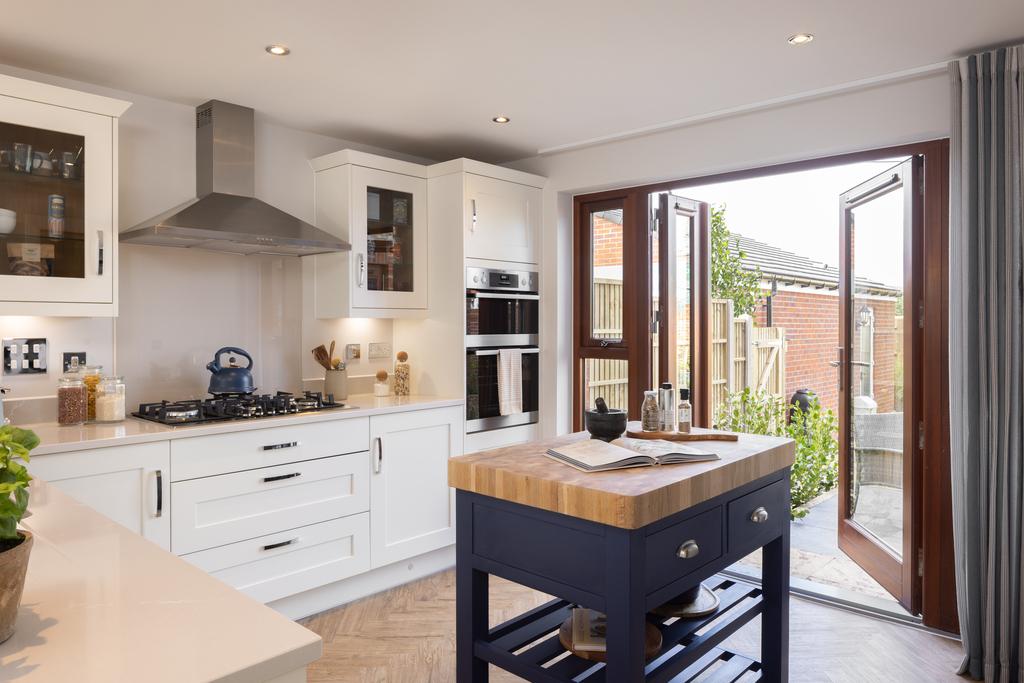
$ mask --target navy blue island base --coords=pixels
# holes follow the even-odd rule
[[[700,675],[713,682],[760,680],[771,682],[788,681],[790,483],[788,467],[637,529],[620,528],[457,489],[457,682],[486,683],[490,663],[530,681],[548,683],[575,681],[619,683],[689,681]],[[559,641],[558,628],[577,605],[607,613],[607,663],[591,662],[568,653]],[[557,597],[497,627],[488,627],[488,581],[491,574]],[[685,619],[658,617],[650,612],[701,582],[715,590],[721,601],[718,610],[705,618]],[[733,632],[761,615],[761,651],[759,661],[722,648],[722,644]],[[759,548],[763,549],[761,587],[722,577],[719,572]],[[663,635],[663,647],[650,661],[644,657],[645,624],[654,623]]]

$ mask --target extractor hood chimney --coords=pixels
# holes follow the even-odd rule
[[[351,250],[349,243],[253,197],[254,195],[254,109],[211,99],[196,109],[196,198],[142,223],[120,234],[120,241],[126,243],[195,248],[244,254],[260,253],[298,256]]]

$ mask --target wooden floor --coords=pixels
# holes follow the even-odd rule
[[[448,571],[306,619],[300,622],[323,637],[323,658],[309,667],[309,682],[410,683],[446,683],[454,681],[455,595],[454,571]],[[791,603],[791,630],[790,665],[792,681],[879,683],[963,681],[954,674],[960,660],[960,647],[957,641],[794,598]],[[551,598],[540,593],[491,577],[491,624],[496,625]],[[755,621],[738,631],[726,644],[730,650],[756,657],[759,649],[759,621]],[[519,681],[517,677],[492,667],[491,681]]]

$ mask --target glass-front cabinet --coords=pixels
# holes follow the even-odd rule
[[[315,274],[315,313],[318,318],[358,317],[422,317],[428,305],[427,290],[427,183],[425,166],[349,150],[343,150],[311,160],[315,174],[316,226],[350,242],[351,253],[313,255]]]
[[[113,259],[116,253],[115,209],[116,197],[115,169],[116,117],[128,104],[12,78],[0,80],[0,293],[0,314],[116,315],[116,297]],[[118,114],[90,112],[82,109],[91,102]],[[26,99],[25,94],[36,96],[39,100]]]

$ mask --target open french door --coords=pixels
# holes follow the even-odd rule
[[[840,196],[841,237],[840,242],[840,344],[835,364],[839,370],[839,547],[912,613],[921,612],[920,546],[920,468],[923,433],[920,397],[923,294],[921,283],[923,268],[922,233],[922,159],[913,156]]]
[[[707,352],[708,326],[707,317],[710,299],[709,204],[667,192],[650,194],[652,225],[650,242],[651,304],[650,346],[651,350],[651,386],[655,387],[664,382],[670,382],[676,390],[683,388],[690,389],[694,406],[693,421],[698,426],[710,427],[710,377]]]

